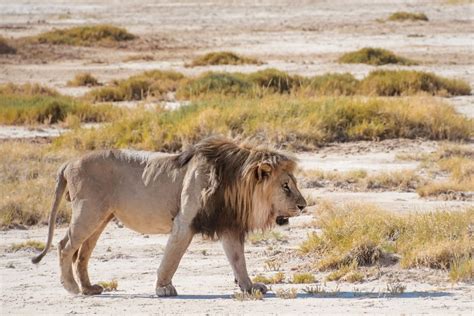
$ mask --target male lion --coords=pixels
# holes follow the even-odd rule
[[[307,204],[298,189],[293,172],[297,163],[291,158],[275,151],[236,144],[223,138],[208,138],[177,155],[169,155],[121,150],[109,150],[87,154],[81,158],[66,163],[58,171],[55,196],[49,220],[49,230],[46,248],[31,260],[36,264],[44,257],[51,245],[57,211],[62,195],[67,191],[66,198],[72,202],[72,220],[65,236],[59,243],[58,248],[61,271],[61,281],[66,290],[75,294],[81,292],[86,295],[100,294],[104,289],[98,285],[91,285],[87,270],[88,261],[100,235],[110,220],[115,217],[128,227],[140,233],[149,234],[171,233],[165,249],[163,259],[157,272],[156,289],[157,296],[176,296],[177,292],[171,282],[183,255],[195,234],[199,233],[220,239],[237,281],[243,291],[259,290],[264,294],[267,290],[264,284],[251,282],[246,269],[244,253],[244,238],[249,231],[268,228],[278,220],[297,215]],[[75,267],[81,288],[75,281],[72,268]]]

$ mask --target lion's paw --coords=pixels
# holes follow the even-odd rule
[[[171,283],[165,286],[158,286],[156,289],[156,293],[158,297],[162,297],[177,296],[177,292],[174,286]]]
[[[259,291],[263,294],[266,294],[268,290],[265,284],[256,282],[258,283],[253,283],[252,286],[251,291]]]
[[[103,287],[97,284],[94,284],[94,285],[87,287],[83,287],[82,290],[82,294],[85,295],[98,295],[102,293],[103,291]]]

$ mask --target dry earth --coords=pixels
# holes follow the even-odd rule
[[[348,71],[361,78],[375,67],[365,65],[344,65],[334,62],[341,53],[367,46],[383,47],[420,61],[420,65],[411,68],[464,79],[474,86],[474,75],[472,43],[474,39],[473,4],[448,5],[442,0],[424,1],[376,0],[334,1],[301,1],[297,6],[291,1],[210,1],[202,2],[180,1],[114,1],[82,0],[71,3],[65,0],[45,1],[0,1],[0,35],[17,38],[56,28],[95,23],[113,23],[139,35],[139,39],[118,49],[41,46],[13,57],[0,57],[0,82],[38,82],[54,87],[67,94],[82,95],[88,88],[70,88],[65,85],[77,72],[90,71],[104,83],[150,69],[174,69],[190,75],[210,70],[247,71],[271,67],[305,75]],[[295,300],[282,300],[271,293],[262,301],[239,302],[230,297],[236,290],[231,271],[219,244],[203,240],[198,235],[181,263],[174,281],[180,294],[179,298],[159,299],[154,295],[153,282],[168,236],[143,236],[111,224],[100,240],[91,262],[91,279],[96,280],[118,279],[119,291],[92,297],[68,295],[59,283],[57,258],[52,252],[36,267],[29,262],[32,252],[22,251],[14,253],[6,251],[10,244],[28,239],[45,240],[46,228],[0,231],[1,314],[215,314],[424,314],[473,314],[473,284],[450,284],[445,273],[428,270],[402,271],[395,267],[388,271],[378,280],[356,284],[328,282],[324,287],[335,292],[331,297],[312,297],[304,293],[300,285],[276,285],[272,289],[298,287],[299,293]],[[398,152],[432,152],[441,145],[435,142],[394,140],[379,143],[369,142],[331,145],[315,153],[299,153],[303,169],[345,170],[364,169],[369,171],[415,169],[417,162],[402,162],[395,159]],[[340,202],[357,200],[377,203],[390,210],[401,212],[432,210],[438,208],[458,208],[471,203],[459,201],[430,201],[419,199],[415,193],[385,192],[332,192],[322,188],[315,190],[305,190],[305,194]],[[293,220],[282,232],[288,236],[288,242],[271,242],[272,252],[267,245],[249,246],[247,252],[249,272],[253,275],[264,271],[264,262],[273,254],[287,259],[282,269],[289,277],[302,262],[293,251],[311,229],[304,226],[311,219],[308,215]],[[260,66],[222,66],[187,68],[183,65],[199,54],[217,50],[230,50],[262,59],[267,63]],[[63,131],[58,128],[34,130],[20,127],[0,127],[0,138],[52,136]],[[380,21],[399,10],[425,12],[431,21],[401,23]],[[474,118],[474,96],[449,98],[461,113]],[[393,296],[386,294],[386,285],[397,279],[407,287],[404,294]],[[153,61],[126,61],[130,56],[152,55]],[[65,230],[61,227],[55,235],[56,243]],[[325,274],[317,273],[317,278],[321,284]],[[403,66],[389,66],[385,68],[407,68]]]

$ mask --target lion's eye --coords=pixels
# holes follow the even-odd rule
[[[283,190],[287,192],[290,192],[290,187],[289,189],[288,183],[284,183],[283,186]]]

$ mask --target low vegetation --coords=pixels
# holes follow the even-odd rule
[[[267,243],[271,241],[283,242],[288,240],[288,237],[281,233],[277,231],[265,231],[261,232],[254,232],[250,234],[247,238],[247,241],[254,245],[258,244]]]
[[[408,215],[399,215],[381,210],[373,206],[360,204],[347,205],[339,207],[328,203],[323,203],[318,207],[316,225],[322,230],[322,234],[310,233],[306,241],[302,243],[300,249],[303,254],[313,259],[315,267],[322,271],[329,270],[338,270],[328,276],[334,280],[342,278],[359,267],[377,264],[382,258],[396,254],[400,257],[400,263],[403,268],[424,267],[437,269],[454,270],[451,275],[458,275],[460,261],[463,265],[462,270],[466,270],[464,261],[471,260],[474,249],[471,241],[470,228],[474,221],[474,208],[470,208],[460,211],[439,211],[427,213],[415,213]]]
[[[170,71],[165,71],[156,70],[152,71],[147,71],[143,73],[129,77],[128,79],[114,81],[112,85],[94,89],[87,94],[86,98],[95,101],[105,102],[118,101],[124,101],[141,100],[148,97],[159,98],[163,98],[168,92],[175,91],[184,77],[181,73]]]
[[[83,86],[88,86],[88,87],[100,85],[99,81],[92,74],[88,73],[79,73],[71,80],[66,83],[70,86],[76,86],[74,87]]]
[[[313,274],[309,273],[296,273],[293,275],[292,282],[292,283],[297,284],[302,284],[315,283],[316,281],[316,279]]]
[[[366,47],[356,51],[343,54],[338,60],[341,63],[357,63],[373,65],[398,64],[403,65],[414,65],[417,63],[404,57],[398,56],[392,52],[386,49]]]
[[[26,84],[24,85],[17,85],[9,84],[0,86],[0,124],[51,124],[60,122],[64,122],[67,118],[75,117],[81,122],[101,122],[108,121],[118,116],[121,111],[110,105],[102,105],[96,106],[80,101],[71,97],[61,95],[57,92],[51,89],[37,85]]]
[[[99,285],[103,288],[105,292],[116,291],[117,291],[118,287],[118,281],[114,279],[115,280],[107,281],[102,281],[98,282],[98,286]]]
[[[264,275],[260,274],[259,274],[252,279],[254,281],[252,282],[257,282],[267,284],[279,284],[284,283],[285,279],[285,274],[282,272],[278,272],[273,275],[274,276],[268,277]]]
[[[423,22],[429,21],[428,17],[423,13],[416,13],[401,11],[397,11],[399,12],[395,12],[388,17],[389,22],[390,21],[398,21],[402,22],[407,21],[425,21]]]
[[[296,288],[291,288],[289,289],[277,289],[275,292],[276,297],[284,299],[295,299],[297,296],[298,292]]]
[[[32,37],[29,39],[33,42],[57,45],[88,46],[106,45],[104,46],[114,45],[119,42],[131,40],[136,38],[136,36],[130,33],[125,29],[110,25],[96,25],[92,26],[81,26],[64,29],[58,29],[47,32]]]
[[[340,189],[354,191],[399,191],[412,192],[416,190],[419,186],[423,185],[427,182],[416,174],[415,170],[405,170],[375,173],[370,175],[364,170],[355,170],[346,172],[342,172],[315,170],[310,170],[305,172],[301,175],[303,178],[303,184],[307,187],[331,186],[335,189]]]
[[[17,243],[12,244],[8,249],[9,252],[15,252],[21,250],[32,250],[41,251],[45,248],[45,244],[42,242],[34,240],[28,240],[28,241]]]
[[[259,60],[253,58],[241,56],[231,52],[211,52],[199,57],[194,59],[189,66],[193,67],[197,66],[218,65],[230,65],[253,64],[262,64]]]
[[[0,37],[0,55],[7,54],[14,54],[16,53],[16,49],[10,44],[8,40],[1,36]]]
[[[69,150],[55,151],[51,150],[50,145],[15,141],[2,141],[0,145],[0,227],[5,228],[26,225],[46,224],[50,210],[55,182],[55,175],[59,166],[77,153]],[[65,204],[61,204],[58,212],[57,223],[68,223],[70,219],[70,209],[66,208]]]
[[[263,300],[264,296],[259,290],[252,290],[252,292],[251,293],[243,292],[235,292],[232,296],[233,299],[239,301],[259,300]]]
[[[251,98],[215,98],[197,101],[173,111],[155,110],[137,110],[118,120],[101,128],[93,130],[80,130],[62,136],[55,141],[57,145],[85,149],[91,149],[117,147],[130,147],[174,152],[180,150],[184,144],[193,143],[206,136],[216,134],[264,139],[269,143],[292,149],[311,149],[327,142],[419,137],[436,140],[468,140],[472,134],[472,121],[457,113],[452,106],[429,99],[414,98],[398,100],[375,98],[368,99],[356,98],[302,98],[270,95],[259,99]]]

